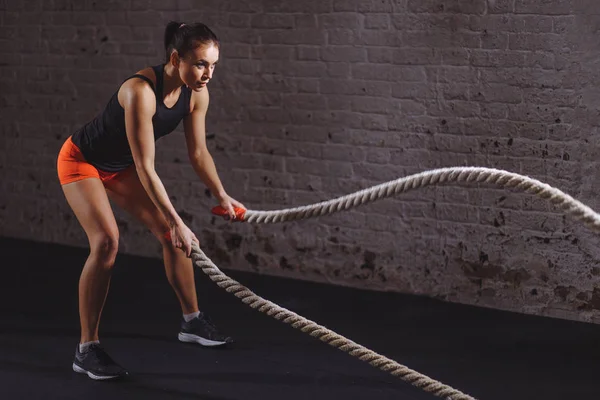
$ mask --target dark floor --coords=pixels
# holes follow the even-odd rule
[[[79,272],[87,254],[86,250],[3,238],[0,243],[3,260],[0,282],[0,399],[189,399],[221,400],[276,399],[431,399],[435,398],[373,367],[252,309],[218,287],[198,270],[197,281],[201,307],[209,313],[220,327],[237,340],[230,349],[211,350],[180,343],[176,340],[180,315],[176,299],[167,282],[160,261],[146,258],[122,256],[118,258],[104,314],[101,335],[103,344],[114,358],[129,369],[132,377],[124,382],[96,382],[71,371],[72,356],[78,340],[77,287]],[[230,275],[261,295],[405,365],[482,400],[553,399],[600,399],[600,381],[596,368],[600,361],[600,326],[529,316],[446,303],[430,299],[404,295],[363,291],[228,271]]]

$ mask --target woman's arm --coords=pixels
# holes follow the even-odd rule
[[[173,242],[177,247],[182,247],[189,257],[191,249],[191,241],[196,239],[194,235],[185,225],[173,206],[169,198],[164,186],[155,170],[155,145],[152,121],[156,106],[155,95],[151,88],[146,83],[133,80],[131,84],[124,84],[118,96],[125,111],[125,126],[128,140],[132,153],[137,173],[142,184],[151,199],[163,215],[169,225]]]
[[[196,173],[209,189],[213,195],[218,200],[222,207],[226,209],[233,220],[236,216],[233,207],[238,207],[245,208],[242,204],[228,196],[219,178],[214,161],[206,145],[205,119],[209,103],[209,97],[208,90],[206,87],[203,91],[192,93],[192,108],[191,112],[184,120],[184,128],[186,139],[189,159]]]

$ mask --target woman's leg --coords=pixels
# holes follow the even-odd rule
[[[198,308],[193,266],[191,259],[186,257],[183,251],[173,246],[171,242],[164,235],[169,232],[168,223],[147,194],[139,179],[133,166],[116,179],[105,182],[109,198],[144,224],[156,237],[162,245],[165,269],[168,280],[175,292],[181,305],[183,314],[190,314],[198,311]]]
[[[82,271],[79,283],[79,308],[81,328],[81,343],[98,340],[98,330],[100,318],[109,287],[112,269],[118,249],[118,228],[104,186],[98,178],[88,178],[61,186],[68,202],[86,233],[90,246],[90,253]]]
[[[193,266],[191,259],[187,258],[183,251],[173,246],[170,240],[165,237],[165,233],[169,232],[168,224],[163,216],[147,194],[140,181],[134,168],[125,173],[117,179],[105,182],[109,196],[112,200],[147,226],[162,244],[164,261],[167,277],[179,300],[185,319],[182,323],[178,337],[180,341],[200,344],[204,346],[220,346],[233,342],[231,338],[220,332],[205,313],[200,313],[198,308]]]

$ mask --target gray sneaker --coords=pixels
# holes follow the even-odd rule
[[[87,374],[89,378],[96,380],[108,380],[126,377],[129,375],[127,371],[113,360],[104,350],[99,344],[92,343],[84,353],[80,352],[79,345],[77,345],[74,362],[72,366],[74,371],[78,373]]]
[[[201,312],[198,317],[193,319],[188,322],[182,321],[181,328],[178,338],[181,342],[192,343],[197,343],[203,346],[213,347],[234,343],[232,338],[221,333],[211,320],[209,316]]]

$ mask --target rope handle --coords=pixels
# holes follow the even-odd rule
[[[222,217],[227,220],[231,219],[227,210],[220,206],[216,206],[212,208],[211,212],[215,215]],[[235,217],[234,221],[243,222],[244,220],[245,214],[247,210],[243,208],[238,207],[234,207]]]

